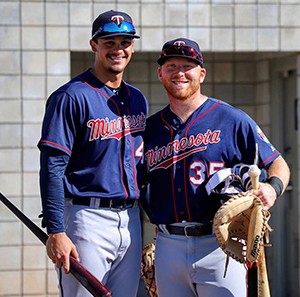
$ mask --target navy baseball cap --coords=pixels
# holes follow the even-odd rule
[[[140,36],[136,35],[136,31],[131,18],[128,14],[123,12],[119,11],[110,10],[103,13],[98,16],[94,21],[92,27],[92,38],[104,38],[114,36],[124,35],[125,36],[129,36],[133,38],[140,38]]]
[[[162,50],[160,54],[160,56],[157,61],[158,64],[161,65],[169,58],[174,57],[182,57],[190,59],[194,61],[202,67],[203,67],[203,57],[199,46],[198,43],[192,40],[184,38],[179,38],[172,40],[168,41],[163,45]]]

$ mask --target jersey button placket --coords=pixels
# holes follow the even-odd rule
[[[131,198],[136,197],[136,195],[135,191],[136,191],[134,178],[134,174],[132,166],[132,161],[131,156],[132,158],[131,149],[131,142],[129,136],[126,136],[126,140],[124,142],[125,147],[124,158],[124,169],[127,179],[129,193],[129,197]]]
[[[175,193],[178,206],[177,213],[178,211],[178,219],[181,221],[185,219],[186,219],[184,207],[184,200],[185,202],[184,193],[184,186],[183,184],[184,178],[182,170],[182,165],[179,163],[183,161],[178,161],[174,166],[174,179],[175,177],[174,184],[178,186],[175,189]],[[178,130],[175,137],[175,140],[178,140],[179,143],[181,139],[183,132],[180,128],[181,125],[178,121],[177,126],[178,124]],[[182,151],[178,151],[177,154],[179,157],[182,153]]]

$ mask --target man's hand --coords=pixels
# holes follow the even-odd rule
[[[71,254],[78,262],[79,260],[79,255],[77,251],[75,246],[68,236],[63,232],[59,232],[61,233],[53,233],[48,235],[48,239],[46,243],[46,245],[47,253],[49,257],[56,266],[58,268],[64,267],[63,268],[65,273],[69,273],[70,269],[70,262],[69,258]]]
[[[255,195],[260,198],[260,199],[263,203],[264,207],[268,210],[269,209],[274,205],[276,198],[276,193],[274,189],[270,184],[266,183],[259,183],[259,189],[255,190],[252,190],[254,195]]]

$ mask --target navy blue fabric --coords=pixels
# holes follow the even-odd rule
[[[68,163],[70,156],[63,152],[59,150],[44,147],[41,151],[40,158],[41,165],[40,176],[40,185],[42,202],[43,212],[43,220],[46,226],[48,233],[63,232],[65,231],[63,220],[64,198],[64,173]]]
[[[230,168],[237,164],[254,164],[257,142],[259,149],[259,167],[263,168],[279,156],[280,154],[268,140],[255,122],[244,112],[214,98],[208,98],[191,116],[184,124],[168,107],[148,118],[145,135],[145,161],[147,165],[148,179],[150,183],[150,199],[146,197],[146,209],[152,223],[157,224],[169,224],[184,221],[190,221],[208,223],[212,221],[215,212],[219,206],[214,204],[212,200],[207,194],[205,186],[210,177],[218,170],[225,167]]]

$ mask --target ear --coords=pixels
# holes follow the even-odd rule
[[[90,43],[91,48],[93,52],[97,52],[96,43],[93,39],[90,39],[89,43]]]
[[[203,83],[205,79],[206,73],[206,69],[205,68],[201,68],[200,83]]]
[[[159,66],[157,70],[159,80],[161,81],[162,77],[162,70],[160,66]]]

